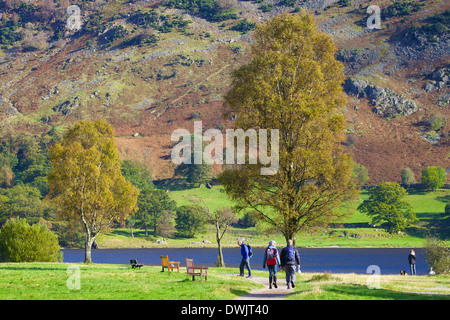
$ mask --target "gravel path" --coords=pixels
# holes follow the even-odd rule
[[[287,289],[285,277],[278,278],[277,282],[278,288],[268,289],[268,277],[262,277],[254,276],[249,279],[257,283],[265,285],[265,288],[257,289],[252,290],[251,292],[244,296],[238,298],[235,300],[280,300],[284,299],[286,295],[294,291],[291,289]]]

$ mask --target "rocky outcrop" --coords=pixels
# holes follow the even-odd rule
[[[1,96],[0,97],[0,112],[4,114],[8,117],[16,115],[20,113],[18,109],[13,106],[13,105],[8,99]]]
[[[78,97],[74,97],[52,108],[53,111],[61,112],[63,115],[68,116],[66,115],[71,115],[75,109],[76,110],[79,107],[81,103],[79,98]]]
[[[448,68],[439,68],[441,69],[437,69],[428,75],[427,77],[430,81],[424,85],[423,89],[427,92],[439,91],[446,90],[450,87],[450,80],[449,82],[450,74],[450,69]]]
[[[347,94],[355,96],[359,98],[367,98],[374,107],[372,111],[386,117],[395,117],[399,115],[410,115],[417,111],[418,107],[416,102],[410,99],[406,99],[401,95],[387,88],[382,88],[378,86],[368,84],[367,81],[360,79],[354,79],[350,78],[345,81],[344,89]]]

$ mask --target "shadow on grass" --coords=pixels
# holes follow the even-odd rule
[[[438,196],[435,198],[436,200],[441,202],[446,203],[450,202],[450,194],[443,196]]]
[[[133,234],[134,238],[142,238],[150,241],[154,240],[153,234],[153,230],[149,230],[147,231],[148,237],[145,236],[145,230],[137,229],[133,229]],[[129,229],[114,229],[114,230],[107,234],[112,235],[127,237],[131,238],[131,233]]]
[[[230,292],[235,295],[241,297],[246,295],[250,292],[246,291],[237,289],[230,289]]]
[[[194,189],[199,187],[198,183],[192,184],[194,183],[189,183],[184,179],[164,179],[162,180],[154,181],[154,183],[155,187],[162,190],[177,191],[181,191],[190,189]]]

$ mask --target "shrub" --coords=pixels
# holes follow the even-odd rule
[[[410,185],[415,183],[417,182],[415,178],[414,172],[409,167],[402,169],[401,174],[402,184],[403,184],[409,187]]]
[[[190,238],[195,237],[195,233],[203,232],[205,228],[205,218],[202,213],[201,209],[193,205],[182,206],[177,208],[176,212],[177,216],[175,220],[176,222],[176,228],[180,235]]]
[[[415,1],[401,1],[403,2],[398,1],[400,2],[395,2],[384,11],[384,16],[388,18],[391,17],[398,17],[407,16],[411,14],[412,13],[419,11],[424,5],[423,3],[419,3]]]
[[[363,186],[369,179],[368,169],[364,166],[357,163],[355,163],[354,168],[352,174],[352,176],[356,181],[358,185]]]
[[[448,273],[450,270],[450,249],[445,242],[435,237],[428,237],[425,243],[424,248],[424,255],[427,262],[433,269],[437,274]]]
[[[282,0],[281,3],[281,5],[294,7],[295,6],[297,1],[295,0]]]
[[[182,9],[186,10],[189,14],[193,15],[197,15],[205,19],[210,22],[220,22],[226,20],[233,19],[237,19],[237,15],[228,8],[220,5],[219,1],[215,0],[168,0],[164,5],[169,8],[173,8]]]
[[[343,7],[350,6],[350,0],[340,0],[338,3],[339,5]]]
[[[62,253],[59,252],[60,248],[56,235],[52,232],[44,225],[39,223],[30,226],[25,220],[20,218],[17,220],[12,220],[6,223],[0,231],[0,252],[2,261],[19,262],[53,262],[62,261]]]
[[[445,169],[439,166],[431,166],[422,171],[422,182],[426,188],[427,189],[431,190],[435,190],[442,187],[446,181],[447,180]]]
[[[272,11],[273,7],[274,6],[270,4],[268,5],[269,4],[264,4],[260,7],[258,8],[263,12],[268,12]]]
[[[246,18],[242,20],[238,23],[238,24],[232,27],[231,30],[238,31],[242,33],[246,33],[254,29],[256,24],[256,23],[249,22]]]
[[[431,130],[436,131],[438,131],[444,127],[446,123],[446,121],[445,117],[439,114],[436,114],[432,113],[429,119],[425,120],[425,124],[431,128]]]

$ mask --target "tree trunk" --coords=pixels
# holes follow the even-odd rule
[[[131,235],[132,239],[134,239],[133,229],[134,228],[130,227]]]
[[[221,241],[219,239],[218,244],[218,255],[217,266],[220,267],[225,267],[224,259],[222,249]]]
[[[92,263],[91,253],[93,242],[94,244],[95,238],[96,237],[90,237],[92,236],[88,235],[87,236],[85,244],[85,259],[84,263]]]
[[[284,234],[286,241],[286,247],[288,243],[288,240],[292,240],[293,241],[293,245],[295,248],[296,242],[295,234],[290,233],[288,234]]]
[[[217,222],[216,225],[216,239],[218,246],[218,255],[217,266],[220,267],[225,267],[225,266],[222,249],[220,233],[220,228]]]

